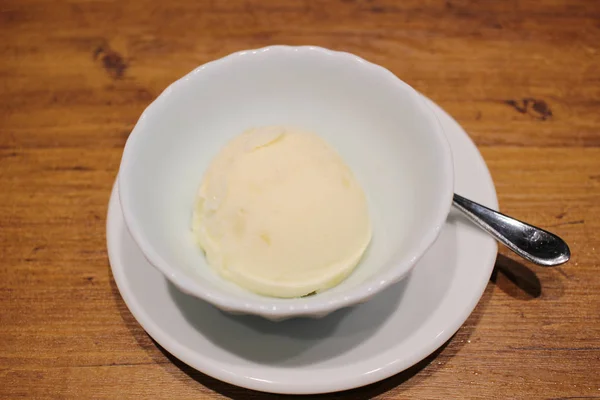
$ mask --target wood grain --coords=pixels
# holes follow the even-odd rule
[[[105,210],[125,139],[141,112],[168,84],[200,64],[237,50],[275,44],[312,44],[352,52],[383,65],[441,105],[461,123],[477,143],[492,172],[503,211],[557,232],[570,243],[574,259],[562,268],[546,269],[526,264],[501,249],[495,272],[477,308],[459,332],[441,349],[411,369],[382,382],[352,391],[317,398],[532,399],[600,399],[600,112],[600,3],[594,0],[451,1],[418,0],[262,1],[172,0],[167,2],[94,0],[6,0],[0,3],[0,390],[0,398],[103,399],[279,398],[226,385],[188,368],[152,342],[130,314],[119,295],[109,269],[105,245]]]

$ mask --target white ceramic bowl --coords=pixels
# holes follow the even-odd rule
[[[143,113],[126,143],[119,174],[119,190],[123,213],[130,233],[148,260],[182,291],[202,299],[227,312],[259,315],[275,320],[298,316],[320,317],[340,308],[363,302],[407,275],[418,260],[435,241],[450,209],[453,190],[453,167],[449,145],[435,116],[416,91],[385,69],[350,54],[313,47],[274,46],[257,50],[239,52],[201,66],[166,89]],[[372,242],[363,259],[351,276],[334,288],[309,297],[294,299],[276,299],[253,294],[223,279],[209,267],[191,232],[191,213],[197,189],[208,164],[226,142],[248,128],[263,125],[288,125],[300,127],[318,133],[338,151],[353,171],[367,194],[373,226]]]

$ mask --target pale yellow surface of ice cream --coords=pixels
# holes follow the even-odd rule
[[[193,218],[193,229],[199,245],[205,252],[209,265],[227,279],[253,292],[274,297],[297,297],[331,288],[348,276],[359,262],[371,239],[371,227],[365,194],[352,173],[340,156],[325,141],[315,134],[285,127],[271,126],[248,130],[231,141],[216,155],[205,175],[197,196]]]

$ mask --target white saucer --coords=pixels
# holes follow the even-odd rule
[[[407,369],[433,352],[451,337],[465,321],[480,299],[492,272],[497,250],[496,242],[453,211],[439,239],[419,263],[409,277],[362,305],[338,311],[321,320],[298,319],[281,322],[272,322],[254,316],[230,316],[197,299],[181,293],[148,263],[130,236],[123,221],[116,185],[110,199],[107,222],[108,253],[114,277],[123,298],[133,315],[151,337],[172,354],[190,366],[210,376],[239,386],[267,392],[293,394],[311,394],[345,390],[373,383]],[[497,199],[492,180],[484,161],[474,145],[462,128],[438,106],[430,102],[441,121],[453,150],[456,176],[456,192],[493,208],[497,208]]]

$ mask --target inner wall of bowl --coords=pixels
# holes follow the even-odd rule
[[[367,194],[373,226],[373,237],[370,247],[355,272],[340,285],[318,296],[328,297],[362,283],[383,269],[392,268],[399,259],[420,240],[432,209],[437,207],[436,190],[442,178],[438,156],[443,149],[431,134],[434,122],[428,119],[407,90],[402,88],[388,76],[352,58],[328,55],[318,51],[288,51],[282,52],[268,51],[235,56],[197,71],[175,84],[170,93],[153,104],[135,129],[141,131],[130,143],[133,161],[124,178],[136,219],[151,245],[162,259],[200,282],[231,291],[243,297],[258,297],[226,282],[214,273],[207,264],[191,233],[191,213],[198,186],[209,163],[226,142],[248,128],[267,125],[297,126],[319,134],[340,153],[357,177]]]

